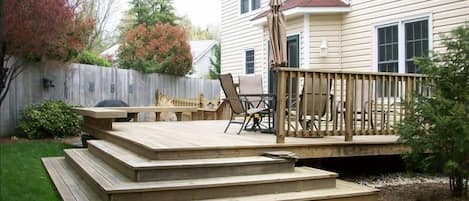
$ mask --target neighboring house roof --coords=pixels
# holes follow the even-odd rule
[[[191,51],[193,59],[193,63],[195,63],[211,50],[217,43],[217,41],[213,40],[201,40],[197,41],[190,41]]]
[[[116,44],[114,45],[109,48],[105,50],[99,54],[102,57],[106,57],[104,58],[111,57],[112,59],[113,60],[117,60],[117,56],[119,48],[120,48],[120,44]]]
[[[280,10],[285,11],[295,8],[313,8],[317,7],[322,8],[328,8],[326,7],[333,8],[338,8],[336,7],[343,8],[349,8],[350,6],[342,0],[286,0],[282,6]],[[267,16],[270,11],[270,9],[268,9],[268,10],[258,15],[251,20],[256,20],[263,17]]]

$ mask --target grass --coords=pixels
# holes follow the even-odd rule
[[[69,146],[57,142],[35,141],[31,141],[29,142],[6,144],[0,144],[0,201],[27,201],[31,200],[42,201],[57,201],[61,200],[40,159],[43,157],[54,156],[63,156],[63,149]]]

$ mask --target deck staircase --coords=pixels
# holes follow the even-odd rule
[[[173,160],[152,160],[121,146],[105,140],[94,140],[88,142],[88,149],[65,149],[65,157],[43,158],[43,162],[56,187],[64,201],[84,201],[88,200],[111,201],[152,201],[221,200],[290,201],[316,200],[339,201],[377,201],[377,190],[337,179],[337,173],[306,167],[295,167],[296,158],[291,154],[284,152],[271,152],[261,156],[228,157],[224,158],[211,157],[209,151],[206,158],[200,158]],[[213,155],[218,154],[213,150]]]

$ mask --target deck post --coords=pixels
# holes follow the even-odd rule
[[[276,140],[277,144],[285,143],[285,117],[286,95],[286,83],[285,72],[281,71],[282,70],[277,70],[277,87],[276,92],[277,90],[276,105],[276,113],[273,115],[276,115],[275,121],[276,129],[275,128],[276,135]]]
[[[346,78],[346,92],[345,119],[345,141],[352,141],[353,139],[352,127],[353,123],[353,105],[354,107],[353,100],[354,102],[353,97],[354,89],[355,89],[351,74],[349,74]]]

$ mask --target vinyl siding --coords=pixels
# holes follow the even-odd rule
[[[321,69],[336,70],[340,70],[341,66],[341,26],[342,16],[338,14],[333,14],[329,15],[310,15],[310,63],[306,68]],[[320,57],[320,46],[323,40],[327,40],[328,49],[328,53],[326,57]]]
[[[359,71],[373,71],[373,37],[375,26],[382,24],[391,23],[403,19],[411,19],[417,16],[423,16],[428,15],[432,21],[429,24],[432,30],[433,38],[432,46],[434,51],[444,51],[441,41],[440,35],[447,33],[458,26],[462,25],[465,21],[469,21],[469,0],[416,0],[412,1],[392,0],[350,0],[352,12],[344,15],[342,23],[342,67],[344,70]]]
[[[258,74],[262,73],[262,67],[264,64],[263,59],[264,55],[263,54],[264,50],[263,41],[264,41],[262,28],[253,26],[250,20],[260,13],[263,12],[268,3],[268,0],[261,0],[261,9],[250,12],[244,14],[240,14],[240,0],[222,0],[222,15],[221,38],[221,69],[222,73],[232,73],[235,80],[237,80],[238,75],[245,74],[245,51],[251,49],[255,50],[255,73]]]

